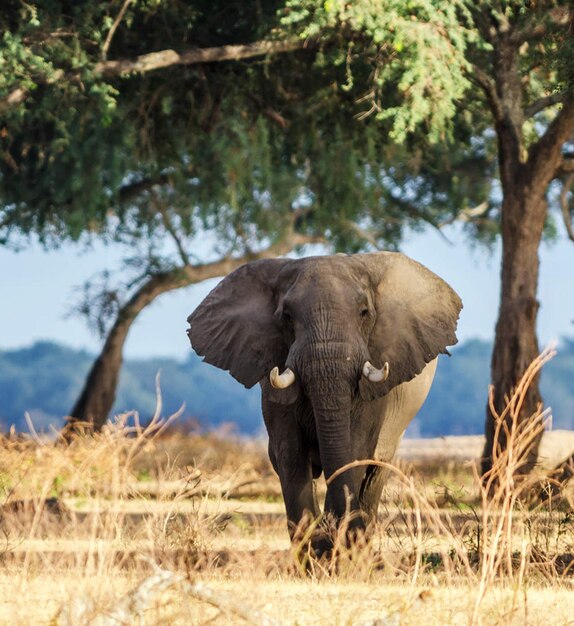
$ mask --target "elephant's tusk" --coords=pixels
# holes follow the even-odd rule
[[[280,375],[278,367],[274,367],[270,373],[270,382],[272,386],[277,389],[284,389],[288,387],[294,383],[295,379],[295,375],[292,370],[288,368]]]
[[[364,365],[362,373],[369,381],[374,382],[381,382],[385,381],[388,377],[389,373],[389,366],[388,362],[385,362],[382,369],[378,369],[372,365],[369,361],[366,361]]]

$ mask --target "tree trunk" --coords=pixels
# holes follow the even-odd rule
[[[536,297],[539,271],[538,249],[541,239],[547,208],[544,197],[534,193],[523,183],[517,182],[514,188],[506,191],[502,208],[502,236],[503,256],[502,260],[500,304],[491,364],[491,378],[494,389],[493,406],[499,416],[507,404],[506,400],[531,363],[539,354],[536,326],[539,304]],[[497,420],[488,406],[485,427],[486,440],[482,460],[482,475],[491,469],[495,446],[504,451],[507,441],[504,427],[500,430],[498,441],[494,441]],[[518,420],[517,426],[528,421],[536,412],[541,401],[538,376],[530,384]],[[539,445],[542,434],[542,429],[529,449],[525,463],[517,471],[526,475],[536,463]],[[505,418],[506,426],[510,429],[510,415]]]
[[[520,120],[512,122],[510,115],[500,115],[496,124],[499,147],[499,163],[503,195],[501,213],[502,259],[500,304],[491,367],[492,382],[494,389],[494,409],[499,414],[505,409],[505,399],[517,385],[528,366],[539,353],[536,326],[538,309],[537,292],[539,265],[538,252],[547,211],[546,192],[560,165],[562,147],[574,130],[574,96],[566,99],[561,110],[555,117],[539,140],[525,151],[520,142],[518,131]],[[506,450],[506,437],[503,428],[498,442],[493,441],[496,429],[495,417],[487,406],[485,428],[486,440],[482,458],[482,476],[491,469],[495,444],[500,450]],[[541,398],[537,376],[531,384],[518,417],[519,424],[526,423],[535,413]],[[536,463],[539,445],[543,430],[533,442],[525,462],[516,473],[527,474]]]
[[[107,419],[115,400],[120,371],[123,360],[123,348],[132,324],[143,309],[161,294],[185,285],[185,273],[180,269],[153,275],[143,284],[120,310],[108,334],[101,352],[95,361],[87,377],[82,391],[74,407],[71,411],[67,427],[64,434],[68,436],[73,432],[77,432],[86,427],[90,430],[99,431]]]
[[[505,398],[509,397],[530,364],[539,354],[536,327],[538,309],[537,292],[539,269],[538,252],[547,211],[546,193],[562,159],[562,146],[574,130],[574,99],[571,95],[564,99],[563,106],[536,142],[526,145],[523,128],[525,118],[518,46],[520,42],[513,38],[512,30],[505,27],[498,30],[494,43],[492,55],[494,81],[478,72],[477,79],[485,92],[493,114],[498,144],[499,169],[503,195],[501,214],[502,257],[500,303],[491,366],[492,385],[494,389],[493,406],[495,413],[500,415],[507,404]],[[481,467],[483,477],[492,468],[494,452],[507,450],[507,439],[504,427],[500,431],[499,439],[495,442],[496,420],[489,406],[487,406],[485,430],[486,438]],[[519,413],[517,426],[528,423],[541,401],[537,376],[531,384]],[[521,467],[516,468],[516,474],[527,474],[536,463],[542,430],[531,446]]]

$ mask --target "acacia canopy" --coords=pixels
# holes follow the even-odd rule
[[[214,228],[220,237],[236,240],[238,224],[254,238],[276,237],[296,207],[311,206],[297,226],[315,233],[326,233],[336,246],[356,249],[367,242],[396,247],[405,225],[440,224],[486,196],[492,166],[485,162],[482,141],[470,143],[477,129],[471,112],[452,127],[456,104],[469,84],[464,51],[473,30],[459,25],[459,12],[468,15],[463,2],[414,2],[414,13],[397,2],[357,2],[348,10],[343,3],[286,2],[193,2],[165,1],[92,3],[45,0],[31,4],[9,1],[0,19],[3,35],[0,51],[0,109],[2,113],[0,184],[2,234],[35,233],[50,244],[88,232],[149,235],[149,228],[162,223],[150,201],[149,189],[164,190],[163,203],[176,215],[179,232],[190,235],[200,227]]]

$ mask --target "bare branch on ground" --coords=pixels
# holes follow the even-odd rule
[[[77,598],[61,609],[55,620],[56,626],[81,626],[96,623],[101,626],[121,626],[134,623],[151,607],[161,593],[169,589],[179,589],[192,598],[209,604],[226,613],[236,615],[252,626],[280,626],[281,623],[242,601],[240,602],[226,594],[216,592],[201,582],[191,582],[186,575],[162,569],[152,563],[154,573],[108,608],[98,610],[90,599]]]

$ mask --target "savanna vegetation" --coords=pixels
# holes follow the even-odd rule
[[[43,439],[5,436],[0,439],[0,522],[2,530],[0,622],[14,624],[204,624],[208,622],[297,625],[438,624],[567,624],[571,618],[574,535],[571,489],[542,504],[530,494],[545,488],[543,467],[524,482],[513,481],[515,466],[523,461],[535,432],[512,430],[507,449],[497,457],[487,485],[480,479],[476,457],[480,442],[469,448],[458,437],[450,451],[436,446],[434,457],[421,456],[405,442],[381,504],[379,523],[369,545],[358,543],[349,548],[337,541],[336,558],[314,561],[301,544],[289,545],[278,480],[270,466],[263,443],[232,438],[223,434],[191,435],[178,431],[176,418],[159,419],[157,414],[144,429],[132,415],[124,414],[90,438],[75,436],[67,447]],[[522,385],[507,408],[514,422],[526,389]],[[545,439],[544,455],[549,465],[556,463],[556,439]]]

